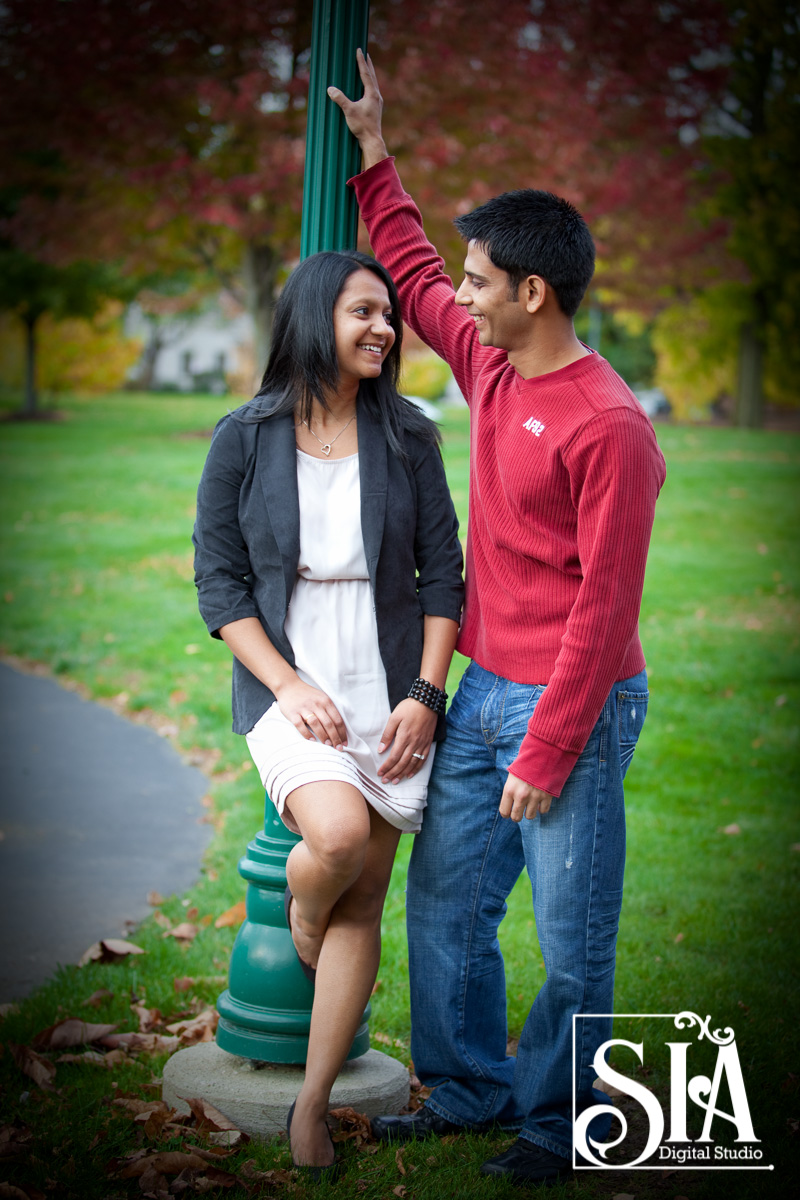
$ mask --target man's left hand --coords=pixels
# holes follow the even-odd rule
[[[538,813],[548,813],[553,799],[551,795],[521,780],[509,773],[504,789],[499,808],[501,816],[510,818],[517,823],[524,818],[534,819]]]

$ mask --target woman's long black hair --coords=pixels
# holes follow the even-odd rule
[[[239,419],[250,422],[297,411],[301,420],[310,421],[314,399],[327,410],[326,392],[337,388],[339,377],[333,318],[333,309],[350,276],[363,268],[375,274],[386,286],[390,301],[395,338],[378,377],[359,381],[358,406],[369,410],[381,424],[390,449],[401,458],[406,458],[401,436],[405,430],[431,442],[439,441],[438,428],[413,404],[400,395],[397,389],[401,362],[402,324],[399,300],[393,280],[384,266],[360,251],[324,251],[308,257],[291,274],[278,301],[274,317],[272,346],[261,386],[253,400],[235,413]]]

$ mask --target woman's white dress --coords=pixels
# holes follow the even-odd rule
[[[379,650],[377,626],[361,531],[359,454],[340,459],[318,459],[297,449],[297,468],[300,518],[300,556],[296,581],[284,628],[295,655],[298,677],[329,695],[345,722],[348,742],[344,752],[302,736],[274,703],[247,736],[248,745],[265,787],[284,823],[297,833],[296,825],[284,808],[288,794],[303,784],[328,780],[350,782],[389,823],[405,832],[419,832],[434,751],[433,743],[425,763],[411,780],[387,785],[378,778],[377,769],[389,752],[379,755],[377,749],[390,712],[385,672]]]

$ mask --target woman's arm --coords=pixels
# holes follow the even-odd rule
[[[413,776],[427,757],[437,727],[437,714],[419,701],[407,697],[397,705],[391,714],[383,733],[379,753],[389,746],[388,754],[378,773],[384,783],[396,783]],[[458,622],[445,617],[426,615],[424,619],[424,641],[419,676],[443,691],[458,634]],[[424,755],[423,760],[413,756]]]
[[[303,682],[291,666],[271,643],[258,619],[250,617],[228,623],[218,630],[221,638],[239,661],[273,693],[283,714],[306,740],[317,739],[338,749],[346,745],[347,736],[344,721],[333,703],[325,693]]]

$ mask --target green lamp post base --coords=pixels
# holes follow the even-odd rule
[[[228,987],[216,1002],[220,1017],[216,1037],[218,1046],[232,1054],[260,1061],[285,1064],[303,1064],[306,1060],[314,989],[301,970],[285,917],[286,858],[300,838],[287,830],[267,798],[264,831],[257,834],[239,863],[239,872],[248,883],[245,921],[241,926],[232,951]],[[357,1058],[369,1051],[368,1006],[347,1059]]]

